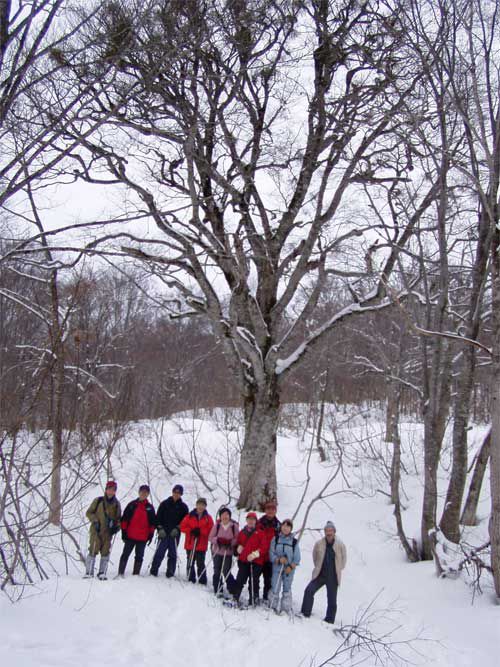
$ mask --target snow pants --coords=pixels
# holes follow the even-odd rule
[[[187,560],[187,576],[189,581],[193,583],[199,583],[205,585],[207,584],[207,576],[205,562],[206,551],[195,551],[193,555],[193,550],[186,550]],[[197,573],[195,576],[195,568]]]
[[[281,611],[288,613],[292,611],[293,604],[291,591],[295,570],[292,570],[289,575],[285,573],[285,568],[280,564],[273,564],[272,585],[271,592],[269,598],[271,608],[279,612],[280,593],[282,588]]]
[[[175,574],[177,562],[177,553],[178,539],[167,535],[167,537],[159,541],[153,559],[150,570],[151,574],[156,575],[166,554],[168,554],[167,559],[166,577],[171,577]]]
[[[263,599],[266,600],[268,599],[269,593],[272,587],[273,565],[270,561],[266,561],[262,567],[263,583]]]
[[[217,554],[213,558],[213,587],[216,594],[219,592],[223,592],[224,586],[224,579],[229,592],[235,580],[231,573],[232,561],[232,554],[223,555]]]
[[[229,587],[229,592],[238,600],[247,581],[248,581],[249,597],[249,603],[252,604],[259,599],[259,579],[263,566],[253,563],[244,562],[239,560],[238,563],[238,571],[236,579],[233,585]]]
[[[133,570],[133,575],[139,575],[143,561],[146,544],[146,541],[140,541],[128,539],[125,540],[122,554],[120,558],[118,573],[123,575],[124,574],[129,557],[135,548],[135,556]]]

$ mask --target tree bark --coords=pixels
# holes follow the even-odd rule
[[[492,323],[493,327],[492,346],[492,362],[491,415],[492,419],[491,438],[490,485],[491,491],[491,515],[489,527],[491,546],[491,564],[493,572],[494,585],[497,598],[500,604],[500,231],[496,225],[492,241],[491,263],[492,277]],[[498,221],[498,210],[494,220]]]
[[[461,519],[462,525],[473,526],[477,524],[477,509],[485,473],[490,456],[491,436],[491,428],[484,439],[479,452],[474,468],[472,479],[469,488],[468,494]]]
[[[59,527],[61,523],[61,474],[63,459],[63,411],[65,370],[63,333],[60,320],[58,282],[57,271],[53,271],[50,284],[51,292],[52,321],[50,330],[52,358],[51,383],[51,404],[50,425],[52,433],[52,441],[53,445],[52,456],[51,483],[48,522]]]
[[[402,518],[400,497],[401,461],[401,442],[399,428],[399,422],[401,395],[401,384],[388,380],[388,396],[386,418],[386,431],[385,440],[393,445],[393,453],[391,465],[391,501],[394,505],[394,514],[396,522],[398,537],[410,563],[419,561],[418,549],[414,539],[411,545],[405,534]]]
[[[272,379],[263,387],[247,386],[245,393],[245,434],[244,443],[241,453],[239,473],[240,496],[237,504],[239,508],[250,510],[263,509],[266,500],[277,500],[276,459],[277,437],[280,403],[276,377]]]
[[[437,475],[442,445],[449,411],[450,395],[451,346],[441,340],[436,340],[432,343],[442,351],[437,355],[433,355],[434,363],[431,372],[432,391],[424,408],[424,491],[421,522],[421,556],[423,560],[432,560],[433,556],[430,534],[436,527],[437,499],[438,494],[437,481]],[[444,357],[442,363],[437,362],[436,357]]]

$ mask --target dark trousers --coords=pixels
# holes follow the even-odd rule
[[[262,567],[263,581],[263,599],[267,601],[269,593],[272,587],[272,564],[270,561],[266,561]]]
[[[133,570],[133,575],[139,575],[144,556],[146,541],[139,541],[128,539],[125,540],[123,550],[120,559],[118,573],[120,574],[124,574],[129,557],[135,548],[135,556]]]
[[[228,553],[226,556],[217,554],[213,556],[213,587],[215,593],[222,592],[224,587],[224,581],[225,579],[228,591],[230,591],[233,585],[235,580],[231,573],[230,573],[232,565],[232,554]],[[222,574],[222,580],[220,579]]]
[[[236,579],[233,584],[228,587],[230,593],[238,600],[247,581],[248,581],[249,597],[249,603],[252,604],[259,599],[259,578],[262,570],[262,566],[257,564],[240,561],[238,561],[238,571]]]
[[[167,537],[159,541],[153,559],[150,570],[152,574],[157,575],[162,562],[167,552],[168,554],[166,576],[170,577],[174,576],[177,562],[177,539],[168,535]]]
[[[309,617],[312,611],[314,600],[314,596],[319,589],[326,585],[327,591],[327,608],[325,620],[333,623],[335,620],[337,609],[337,597],[338,583],[336,578],[327,578],[320,575],[309,583],[305,590],[302,605],[301,612],[304,616]]]
[[[205,563],[206,552],[202,551],[195,551],[193,556],[192,550],[186,550],[187,560],[187,572],[188,580],[193,583],[197,581],[201,584],[207,584],[207,577]],[[196,568],[197,576],[195,576],[195,566]]]

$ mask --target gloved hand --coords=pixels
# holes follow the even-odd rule
[[[285,574],[289,575],[293,570],[294,569],[290,566],[287,566],[285,569]]]
[[[227,538],[217,538],[217,544],[221,547],[226,547],[226,548],[231,546],[231,539]]]
[[[100,525],[99,521],[94,521],[93,524],[94,529],[98,534],[100,531]]]
[[[147,542],[148,547],[151,543],[153,539],[153,536],[150,536]]]
[[[114,519],[108,518],[107,525],[109,532],[111,532],[114,530],[115,526],[115,521]]]
[[[242,545],[238,545],[237,549],[236,550],[238,554],[241,554],[244,548]]]
[[[191,530],[191,537],[196,538],[198,538],[200,535],[200,528],[196,527]]]
[[[122,540],[125,542],[127,539],[127,534],[126,530],[122,529],[121,534]]]
[[[256,559],[259,558],[260,554],[260,552],[259,550],[255,550],[249,554],[247,558],[248,561],[251,562]]]
[[[164,540],[167,536],[165,529],[162,527],[158,527],[157,532],[159,540]]]
[[[178,537],[180,533],[179,528],[175,527],[170,531],[170,537],[175,538],[177,538]]]
[[[284,556],[283,556],[279,558],[279,563],[283,565],[286,565],[288,563],[288,559]]]

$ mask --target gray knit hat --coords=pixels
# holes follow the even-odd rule
[[[324,527],[324,531],[325,530],[329,528],[333,528],[335,530],[336,530],[336,526],[335,525],[332,521],[328,520],[325,525]]]

